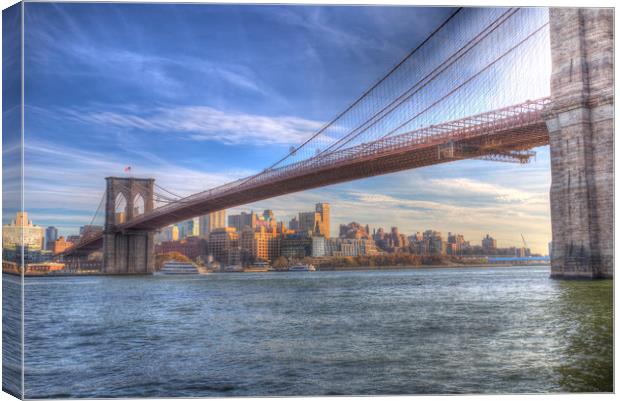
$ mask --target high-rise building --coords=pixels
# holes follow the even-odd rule
[[[298,220],[292,219],[289,224],[289,227],[301,233],[309,233],[316,236],[320,235],[329,238],[330,234],[330,208],[328,203],[316,203],[314,212],[300,212],[298,215]]]
[[[298,231],[300,229],[299,220],[298,221],[297,217],[292,217],[294,218],[289,221],[289,229],[294,231]]]
[[[333,238],[325,241],[325,255],[332,256],[345,257],[349,256],[353,257],[358,256],[372,255],[377,254],[377,251],[374,240],[366,238],[359,239],[349,238]]]
[[[389,233],[386,232],[381,228],[375,231],[372,237],[378,247],[388,252],[398,252],[407,251],[409,248],[409,241],[407,237],[403,234],[399,232],[398,227],[392,227]]]
[[[448,246],[448,254],[453,255],[460,255],[466,246],[466,242],[462,234],[453,234],[449,231],[447,240]]]
[[[264,220],[269,221],[273,220],[275,219],[274,212],[271,210],[264,210],[263,215],[262,215]]]
[[[316,233],[318,236],[320,230],[321,218],[320,213],[314,212],[299,212],[299,232],[307,233],[308,232]]]
[[[37,251],[43,249],[44,233],[44,228],[33,224],[28,218],[27,212],[18,212],[15,219],[10,224],[4,225],[2,231],[3,245],[3,249],[17,249],[20,245],[26,247],[30,251]]]
[[[252,228],[256,229],[260,227],[264,228],[268,231],[277,230],[277,222],[274,215],[273,211],[269,210],[265,210],[262,215],[257,215],[254,221],[254,225]]]
[[[70,242],[66,241],[64,237],[62,235],[53,242],[51,242],[51,246],[50,250],[55,254],[63,252],[68,248],[74,245]]]
[[[58,230],[55,226],[50,226],[46,228],[45,235],[45,248],[48,250],[52,250],[54,242],[58,239]]]
[[[284,236],[280,239],[281,255],[291,259],[301,259],[312,254],[312,238],[304,233],[297,233]]]
[[[315,257],[321,257],[326,255],[326,238],[321,236],[313,236],[312,239],[312,256]]]
[[[170,227],[170,240],[175,241],[179,240],[179,230],[178,226],[174,225]]]
[[[436,231],[432,230],[427,230],[424,234],[424,238],[428,244],[428,253],[434,255],[445,255],[447,250],[447,245],[442,236],[441,232]]]
[[[207,241],[196,236],[191,236],[184,239],[175,241],[165,241],[160,243],[155,246],[155,252],[159,253],[178,252],[194,260],[200,256],[204,256],[207,252],[206,245]]]
[[[402,248],[407,246],[408,242],[407,237],[399,232],[398,227],[391,227],[391,239],[394,247],[397,248]]]
[[[228,264],[235,264],[239,262],[239,236],[234,227],[227,227],[223,228],[214,229],[209,235],[208,244],[208,253],[213,256],[214,259],[221,263]]]
[[[255,213],[251,212],[250,213],[242,212],[237,215],[230,215],[228,218],[228,226],[235,228],[236,232],[241,232],[244,227],[248,226],[252,228],[256,227],[256,222],[257,218]]]
[[[408,237],[409,243],[421,241],[423,240],[423,234],[419,232],[416,232],[416,233]]]
[[[192,236],[199,236],[199,218],[197,217],[195,218],[178,223],[179,239],[183,239]]]
[[[490,237],[488,233],[482,240],[482,247],[485,252],[492,251],[496,250],[497,246],[496,240],[491,237]]]
[[[319,232],[314,234],[323,235],[326,239],[330,237],[330,205],[327,203],[317,203],[315,206],[315,210],[320,216]]]
[[[422,255],[444,255],[447,253],[454,254],[451,252],[455,252],[456,247],[456,243],[447,243],[443,238],[441,232],[433,230],[427,230],[423,233],[417,233],[407,238],[409,241],[409,249],[411,253]]]
[[[171,225],[163,228],[160,231],[155,237],[155,242],[158,243],[169,241],[177,241],[179,238],[179,228],[175,225]]]
[[[239,241],[242,252],[242,261],[247,264],[260,260],[265,261],[269,260],[269,242],[270,236],[265,228],[261,227],[255,230],[246,226],[241,232]]]
[[[364,227],[356,222],[352,222],[346,225],[341,224],[339,228],[339,238],[345,238],[358,239],[365,238],[367,239],[371,237],[368,232],[368,226]]]
[[[214,212],[201,216],[199,219],[199,236],[204,239],[208,238],[209,233],[218,228],[222,228],[226,227],[226,210],[221,210]]]

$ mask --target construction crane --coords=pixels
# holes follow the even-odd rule
[[[523,256],[526,256],[528,247],[527,248],[527,244],[524,237],[522,233],[521,232],[521,237],[523,242],[524,248],[523,250],[524,254]]]
[[[524,237],[522,233],[521,232],[521,236],[524,246],[525,250],[526,249],[528,248]]]

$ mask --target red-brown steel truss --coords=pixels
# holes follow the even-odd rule
[[[459,160],[475,158],[525,163],[534,155],[529,149],[549,144],[548,132],[543,116],[543,110],[550,100],[544,98],[432,126],[323,154],[278,168],[266,170],[256,175],[189,196],[141,215],[116,227],[116,231],[145,230],[155,230],[174,223],[212,212],[286,194],[373,176]],[[63,254],[68,254],[101,247],[102,234],[96,234],[75,245]]]

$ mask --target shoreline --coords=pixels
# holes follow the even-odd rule
[[[317,271],[354,271],[358,270],[363,271],[398,270],[430,269],[441,268],[478,268],[501,267],[536,267],[547,266],[550,264],[541,263],[539,264],[525,264],[521,265],[509,264],[451,264],[429,265],[407,266],[361,266],[341,267],[322,269],[317,267]]]
[[[521,265],[509,264],[451,264],[429,265],[407,266],[355,266],[322,268],[317,268],[316,272],[331,272],[354,271],[384,271],[404,270],[427,269],[475,268],[506,267],[538,267],[549,266],[549,264],[541,263],[536,264],[525,264]],[[78,273],[70,272],[72,273],[38,274],[25,274],[24,277],[44,277],[48,278],[57,277],[78,277],[82,276],[87,277],[101,276],[118,277],[152,276],[154,273],[142,274],[107,274],[100,272],[90,272]],[[276,271],[253,271],[236,272],[234,273],[247,273],[251,274],[262,273],[285,273],[289,272],[288,270]],[[213,272],[201,273],[202,275],[215,274],[229,274],[233,272],[227,272],[211,271]],[[15,272],[5,271],[2,273],[21,278],[21,274]]]

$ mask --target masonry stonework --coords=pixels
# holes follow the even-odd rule
[[[117,218],[117,202],[119,196],[125,200],[126,206],[122,212],[126,222],[136,217],[136,201],[140,196],[144,203],[143,213],[152,211],[154,207],[153,191],[154,179],[106,177],[106,202],[105,225],[103,239],[103,266],[105,274],[148,274],[154,272],[154,232],[139,230],[119,230]]]
[[[552,181],[550,192],[553,241],[551,267],[551,276],[558,278],[613,278],[613,107],[614,103],[613,84],[613,9],[550,8],[550,33],[552,64],[551,89],[552,102],[546,113],[550,144]]]

